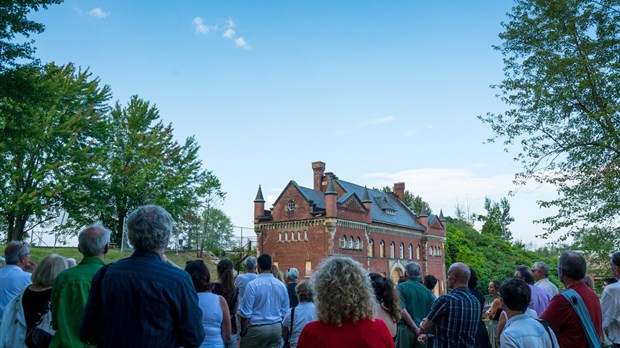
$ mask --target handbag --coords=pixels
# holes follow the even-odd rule
[[[294,319],[295,306],[291,310],[291,319],[287,336],[284,343],[283,348],[290,348],[290,344],[289,340],[292,334]]]
[[[26,345],[30,348],[48,348],[53,337],[56,331],[52,327],[51,322],[51,318],[52,320],[49,301],[47,310],[41,317],[34,327],[33,327],[27,332],[25,341]]]

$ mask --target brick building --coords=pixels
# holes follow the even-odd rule
[[[260,185],[254,204],[255,229],[259,253],[268,253],[282,271],[294,266],[299,270],[301,276],[309,277],[321,260],[331,255],[349,256],[361,263],[368,271],[391,275],[394,280],[404,275],[404,265],[410,261],[417,261],[421,266],[423,275],[432,274],[440,279],[434,293],[445,294],[445,265],[444,248],[446,235],[444,215],[428,215],[424,212],[415,213],[402,203],[405,191],[405,183],[394,183],[393,195],[341,180],[331,172],[325,172],[325,162],[313,162],[313,188],[303,187],[292,181],[286,186],[270,210],[265,210],[265,204]]]

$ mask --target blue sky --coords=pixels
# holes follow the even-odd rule
[[[511,181],[519,167],[511,160],[515,153],[506,153],[500,144],[482,144],[492,134],[490,128],[479,121],[477,115],[505,110],[489,85],[502,82],[502,56],[491,47],[499,42],[500,23],[512,5],[509,1],[343,1],[76,1],[68,0],[32,17],[46,25],[45,33],[35,36],[38,57],[44,62],[73,63],[89,70],[112,88],[114,98],[124,105],[132,94],[155,103],[165,123],[172,123],[179,140],[194,134],[201,146],[203,165],[219,177],[228,196],[221,208],[231,217],[235,226],[252,227],[254,199],[259,183],[268,202],[272,202],[291,179],[305,187],[312,187],[311,162],[320,160],[341,179],[370,187],[380,187],[404,180],[407,189],[428,201],[436,214],[441,208],[446,215],[453,215],[456,202],[469,203],[473,211],[481,214],[484,195],[497,201],[515,189]],[[542,244],[535,236],[543,230],[531,220],[545,216],[534,202],[551,194],[552,188],[533,185],[519,188],[515,197],[509,197],[515,222],[510,227],[517,239]]]

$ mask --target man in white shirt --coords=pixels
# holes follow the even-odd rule
[[[502,305],[508,319],[500,337],[500,344],[502,348],[551,348],[559,346],[555,335],[549,326],[545,323],[531,318],[526,312],[531,299],[531,287],[523,281],[517,278],[513,278],[503,283],[500,289],[500,297]]]
[[[275,278],[271,272],[272,260],[269,255],[263,254],[257,259],[259,273],[258,277],[247,284],[243,297],[239,305],[239,314],[241,318],[241,329],[240,333],[241,341],[241,348],[257,347],[274,348],[279,348],[281,344],[281,323],[289,307],[289,302],[288,293],[285,284],[279,280]]]
[[[543,262],[537,262],[533,264],[532,270],[535,280],[536,281],[534,285],[543,289],[552,297],[559,293],[557,286],[551,282],[548,278],[549,274],[549,269],[547,265]]]
[[[26,287],[31,284],[31,273],[26,272],[26,270],[31,271],[37,266],[29,257],[30,253],[29,246],[26,242],[10,241],[4,251],[6,262],[6,266],[0,268],[0,320],[7,304],[17,296]]]
[[[616,348],[620,347],[620,282],[616,282],[605,287],[601,298],[602,318],[602,322],[603,330],[605,330],[610,341],[614,343],[614,347]],[[617,252],[612,255],[610,263],[613,277],[620,280],[620,252]]]

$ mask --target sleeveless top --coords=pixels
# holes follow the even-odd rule
[[[200,347],[203,348],[224,348],[224,343],[221,334],[221,328],[223,319],[223,315],[219,298],[221,296],[208,292],[198,292],[199,306],[202,311],[202,323],[205,333],[205,337]]]

